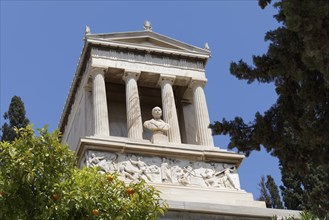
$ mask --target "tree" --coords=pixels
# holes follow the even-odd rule
[[[329,162],[329,47],[329,1],[291,0],[275,1],[274,5],[278,10],[278,14],[274,16],[283,26],[266,33],[265,40],[271,42],[265,55],[253,56],[253,67],[242,61],[231,63],[230,70],[238,79],[245,80],[249,83],[256,81],[263,83],[274,83],[278,98],[272,107],[262,114],[257,111],[253,122],[245,123],[242,118],[238,117],[230,121],[224,120],[215,122],[210,126],[215,134],[230,134],[229,148],[235,148],[249,155],[252,151],[257,150],[264,146],[267,151],[278,158],[284,169],[284,175],[289,173],[300,177],[301,187],[306,197],[301,205],[321,217],[326,216],[329,211]],[[272,1],[262,0],[258,2],[263,8]]]
[[[302,183],[302,178],[300,175],[287,171],[287,169],[283,166],[280,167],[281,171],[282,179],[281,179],[284,185],[280,187],[281,192],[284,204],[287,209],[300,210],[304,209],[306,207],[302,206],[307,202],[304,202],[305,197],[303,188]]]
[[[260,191],[260,195],[259,200],[261,201],[265,201],[266,206],[267,208],[271,208],[282,209],[283,207],[279,193],[279,190],[273,178],[269,175],[267,175],[267,178],[266,183],[263,175],[261,178],[261,182],[259,183]]]
[[[261,180],[259,184],[258,184],[260,192],[260,197],[257,199],[260,201],[264,201],[266,205],[267,208],[271,208],[271,201],[270,196],[267,189],[265,181],[265,177],[263,176],[261,176]]]
[[[267,188],[270,195],[271,207],[271,208],[282,209],[283,207],[281,200],[281,198],[279,194],[279,191],[278,187],[275,182],[273,178],[269,175],[267,175],[266,188]]]
[[[98,168],[85,168],[81,170],[76,167],[76,160],[73,154],[67,146],[61,146],[59,138],[59,131],[57,130],[49,134],[46,128],[40,129],[37,137],[29,124],[26,128],[16,129],[19,134],[18,138],[11,142],[4,141],[0,142],[0,219],[8,220],[15,219],[43,220],[44,219],[118,219],[144,219],[157,219],[164,211],[166,206],[161,200],[159,196],[159,192],[152,187],[147,185],[142,181],[134,182],[127,185],[122,181],[118,179],[116,174],[100,174]]]
[[[29,123],[29,119],[24,115],[26,114],[24,104],[21,99],[21,98],[17,96],[13,96],[10,103],[8,111],[4,113],[4,118],[5,120],[9,120],[9,125],[6,121],[3,125],[1,129],[2,132],[1,141],[12,141],[17,137],[14,128],[19,128],[26,127]]]

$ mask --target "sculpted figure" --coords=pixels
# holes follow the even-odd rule
[[[97,156],[93,153],[92,153],[90,158],[88,160],[89,166],[92,167],[97,166],[101,168],[102,170],[99,172],[103,173],[107,173],[111,171],[111,167],[110,166],[111,162],[107,162],[106,158],[103,156]]]
[[[161,172],[162,182],[172,182],[172,180],[170,170],[169,164],[167,163],[166,158],[164,158],[162,159],[161,168]]]
[[[106,158],[102,156],[103,157],[98,157],[93,153],[92,153],[90,158],[88,160],[89,165],[92,166],[98,166],[99,163],[104,159]]]
[[[231,177],[231,172],[232,174],[235,170],[235,167],[226,168],[226,166],[224,163],[223,166],[224,170],[220,171],[219,173],[221,177],[220,178],[218,181],[218,185],[221,187],[232,189],[238,189],[235,184],[233,179]]]
[[[168,143],[168,137],[165,135],[167,131],[168,131],[170,127],[169,124],[168,124],[161,119],[162,113],[162,112],[161,108],[157,106],[152,109],[152,113],[153,119],[149,120],[144,122],[144,127],[152,131],[153,133],[152,139],[152,143]]]
[[[152,182],[153,181],[150,175],[148,174],[147,169],[148,167],[146,163],[142,161],[140,157],[139,158],[138,156],[137,161],[135,161],[131,159],[129,159],[131,163],[132,164],[139,168],[139,176],[141,179],[142,175],[146,176],[148,180]]]
[[[208,170],[206,170],[202,173],[200,173],[201,176],[204,180],[205,184],[209,187],[209,186],[213,186],[216,180],[215,176],[215,172],[212,170],[206,169]]]
[[[183,172],[182,168],[177,165],[175,165],[171,167],[170,171],[172,175],[172,179],[171,177],[173,183],[178,183],[179,178],[183,173]]]
[[[128,179],[127,178],[131,180],[134,180],[135,179],[134,175],[135,173],[127,168],[127,164],[124,162],[120,164],[118,168],[119,170],[119,172],[124,179]]]
[[[190,176],[194,174],[192,174],[193,168],[191,166],[187,166],[181,171],[183,171],[181,175],[178,178],[178,182],[183,185],[187,185],[190,184]]]
[[[169,130],[169,124],[168,124],[161,119],[162,113],[162,111],[160,107],[155,107],[152,109],[152,113],[153,119],[149,120],[144,122],[144,127],[145,127],[150,130],[154,132],[163,134]]]

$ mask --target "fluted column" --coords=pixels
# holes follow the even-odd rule
[[[209,115],[204,91],[203,86],[204,88],[205,82],[203,81],[199,81],[193,80],[190,86],[192,86],[191,87],[193,91],[193,101],[195,113],[196,126],[198,137],[198,141],[200,145],[205,146],[214,146],[211,130],[209,127],[210,123]]]
[[[141,112],[139,97],[137,82],[138,79],[140,75],[140,73],[136,72],[131,72],[127,71],[124,73],[123,80],[125,81],[126,87],[126,102],[127,122],[128,138],[139,139],[143,139],[142,133],[143,131]]]
[[[175,101],[172,85],[173,85],[175,78],[174,76],[167,76],[161,75],[159,80],[159,84],[161,87],[162,102],[163,114],[164,121],[170,125],[170,130],[169,128],[168,134],[169,142],[174,143],[181,143],[181,139],[179,126]]]
[[[93,92],[94,123],[94,132],[95,136],[110,136],[109,127],[108,112],[107,105],[106,90],[105,85],[104,74],[103,70],[99,69],[94,69],[93,72]]]

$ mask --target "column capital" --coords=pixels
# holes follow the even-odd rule
[[[107,70],[102,68],[96,67],[91,67],[89,71],[89,76],[92,78],[96,78],[94,77],[98,74],[102,74],[103,78],[104,76],[106,71]]]
[[[162,86],[165,82],[170,83],[168,84],[173,85],[176,78],[176,76],[171,75],[161,74],[159,79],[158,81],[158,85]]]
[[[88,83],[83,87],[85,90],[85,91],[90,92],[92,92],[92,85]]]
[[[206,79],[192,79],[190,82],[188,87],[194,89],[195,89],[195,88],[200,86],[200,87],[204,88],[205,85],[207,81]]]
[[[126,81],[131,78],[133,78],[137,81],[141,73],[140,71],[125,70],[125,71],[122,78],[125,82]]]

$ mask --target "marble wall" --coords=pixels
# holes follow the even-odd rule
[[[82,94],[78,103],[76,103],[77,107],[77,111],[74,111],[72,115],[69,116],[72,117],[72,123],[70,124],[69,125],[67,133],[67,136],[63,137],[66,139],[63,141],[69,145],[71,150],[75,151],[78,145],[80,137],[84,137],[86,133],[85,130],[86,130],[85,117],[86,113],[85,108],[85,94]]]

